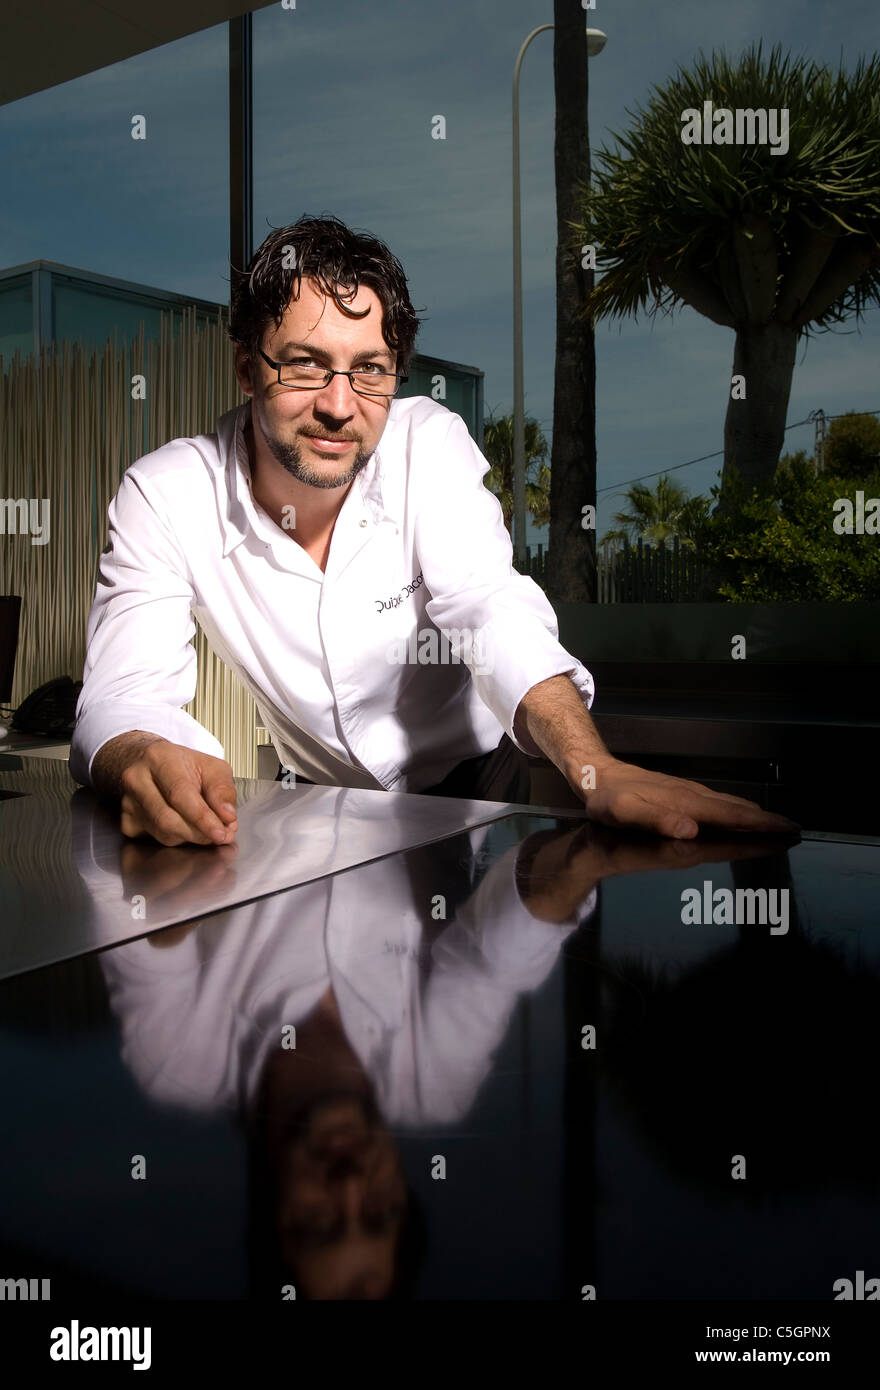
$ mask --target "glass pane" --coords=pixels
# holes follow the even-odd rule
[[[440,83],[459,82],[462,62],[475,68],[490,59],[485,44],[465,55],[444,11],[427,7],[399,6],[369,14],[351,0],[338,0],[331,8],[313,10],[308,16],[275,5],[254,13],[255,240],[258,245],[271,228],[293,223],[305,212],[324,211],[381,238],[402,261],[416,311],[428,315],[416,341],[417,354],[399,396],[427,395],[462,416],[475,440],[481,440],[481,359],[495,352],[494,335],[475,304],[471,276],[495,254],[490,244],[469,236],[467,261],[461,263],[459,235],[467,219],[463,202],[473,174],[470,162],[459,163],[431,133],[431,115],[443,105],[426,109],[423,75],[417,70],[427,60]],[[275,131],[289,127],[291,120],[309,123],[309,140],[278,141]],[[327,67],[302,59],[312,53],[332,55],[332,102],[327,102]],[[293,63],[297,69],[295,91],[285,77]],[[430,226],[448,229],[440,239],[426,235]],[[503,31],[509,18],[499,5],[496,18]],[[479,374],[460,370],[460,363],[474,363]],[[440,160],[440,169],[432,168],[428,154]],[[508,155],[501,174],[509,180]],[[389,185],[389,167],[397,170]]]
[[[412,364],[408,373],[409,379],[401,388],[400,396],[424,395],[439,401],[449,409],[462,416],[475,439],[479,440],[481,396],[480,390],[481,375],[474,371],[465,371],[449,363],[417,357]]]
[[[417,344],[424,354],[473,364],[485,372],[485,404],[504,416],[512,411],[512,237],[510,85],[514,61],[536,19],[519,5],[457,1],[438,7],[365,7],[356,0],[340,0],[306,15],[274,5],[254,15],[256,86],[255,229],[286,225],[306,211],[326,210],[383,238],[400,257],[409,278],[413,302],[427,313]],[[615,513],[629,510],[628,490],[639,481],[655,494],[662,473],[693,495],[709,496],[721,470],[725,416],[735,376],[733,331],[685,306],[673,316],[598,323],[597,332],[598,539],[617,526]],[[601,7],[584,10],[586,24],[607,31],[607,46],[589,61],[590,143],[595,155],[632,126],[632,110],[647,105],[653,90],[703,53],[724,52],[736,63],[751,43],[837,67],[841,53],[848,72],[878,45],[873,13],[858,0],[845,0],[804,31],[791,2],[749,13],[717,1],[697,7],[666,7],[655,16],[630,0],[625,22]],[[525,409],[552,442],[556,305],[553,33],[539,32],[524,55],[520,81]],[[811,413],[878,412],[876,388],[880,322],[874,309],[856,332],[853,320],[798,347],[782,449],[813,456],[816,434]],[[308,124],[309,140],[277,141],[272,132]],[[404,392],[430,394],[427,375],[416,370]],[[575,513],[594,499],[586,495],[566,502]],[[764,373],[756,368],[749,390],[757,397]],[[529,531],[531,541],[547,540],[547,531]],[[326,55],[332,55],[329,103]],[[444,402],[456,410],[454,388]],[[295,68],[295,90],[285,78]]]
[[[18,351],[24,354],[33,350],[33,321],[31,279],[30,275],[0,283],[0,355],[4,362],[4,368],[8,369],[13,354]]]
[[[68,283],[55,283],[53,296],[56,338],[82,342],[86,347],[102,347],[108,337],[125,338],[136,337],[142,321],[148,338],[158,336],[160,321],[160,309],[131,299],[105,294],[87,287]]]
[[[224,23],[0,107],[0,144],[4,179],[0,271],[35,262],[35,275],[0,282],[0,415],[5,443],[3,489],[7,497],[46,500],[39,544],[3,536],[3,590],[24,598],[10,703],[16,708],[34,689],[62,673],[77,681],[83,674],[87,617],[94,597],[97,561],[107,540],[107,508],[127,467],[171,439],[213,429],[218,416],[242,399],[231,371],[230,345],[215,322],[229,295],[228,28]],[[232,689],[199,630],[198,716],[235,751],[249,717],[223,691]],[[161,310],[176,310],[173,354],[160,336]],[[237,772],[253,772],[256,752],[246,749]],[[101,17],[83,16],[83,45]],[[30,353],[17,367],[6,357],[16,346]],[[34,369],[35,330],[46,358]],[[144,325],[145,351],[130,344]],[[40,299],[31,305],[31,278]]]
[[[4,226],[0,268],[41,258],[81,269],[220,302],[228,300],[228,240],[227,27],[220,25],[1,107],[0,128],[4,175]]]

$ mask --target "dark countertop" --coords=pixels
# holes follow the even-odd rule
[[[873,1097],[880,976],[880,841],[830,833],[792,841],[702,839],[686,844],[614,837],[578,817],[390,794],[357,816],[335,789],[316,789],[314,819],[278,786],[243,786],[242,844],[248,901],[226,910],[198,886],[179,915],[191,859],[216,860],[218,851],[137,846],[123,877],[109,829],[80,838],[69,787],[0,802],[0,843],[13,816],[44,814],[29,832],[47,892],[18,899],[17,973],[0,983],[0,1066],[6,1079],[0,1167],[0,1249],[15,1250],[16,1274],[52,1278],[53,1317],[82,1295],[278,1299],[285,1284],[312,1296],[379,1296],[393,1286],[403,1298],[579,1300],[588,1284],[604,1299],[831,1299],[834,1280],[879,1274],[880,1198]],[[337,801],[335,849],[316,876],[283,890],[278,847],[309,843],[332,823],[326,796]],[[78,930],[90,891],[83,845],[129,914],[101,936]],[[154,912],[162,877],[175,925],[130,917],[137,877]],[[379,828],[386,847],[380,858],[357,860]],[[394,853],[388,827],[422,843]],[[439,820],[401,814],[431,800]],[[139,1155],[148,1180],[132,1177]]]

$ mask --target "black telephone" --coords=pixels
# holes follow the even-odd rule
[[[15,711],[10,722],[13,729],[23,733],[68,738],[74,731],[76,705],[82,686],[82,681],[75,682],[68,676],[63,676],[47,682],[32,692]]]

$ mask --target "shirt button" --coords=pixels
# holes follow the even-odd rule
[[[366,518],[362,518],[359,523],[361,527],[366,527],[368,523]]]

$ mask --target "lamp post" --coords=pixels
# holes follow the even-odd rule
[[[526,49],[539,33],[554,28],[551,23],[535,27],[523,43],[516,60],[513,79],[513,308],[514,386],[513,461],[513,496],[514,500],[513,535],[515,556],[518,565],[524,566],[526,557],[526,520],[524,408],[523,339],[521,196],[520,187],[519,82],[521,68]],[[601,30],[587,28],[587,57],[598,55],[605,46],[606,36]]]

